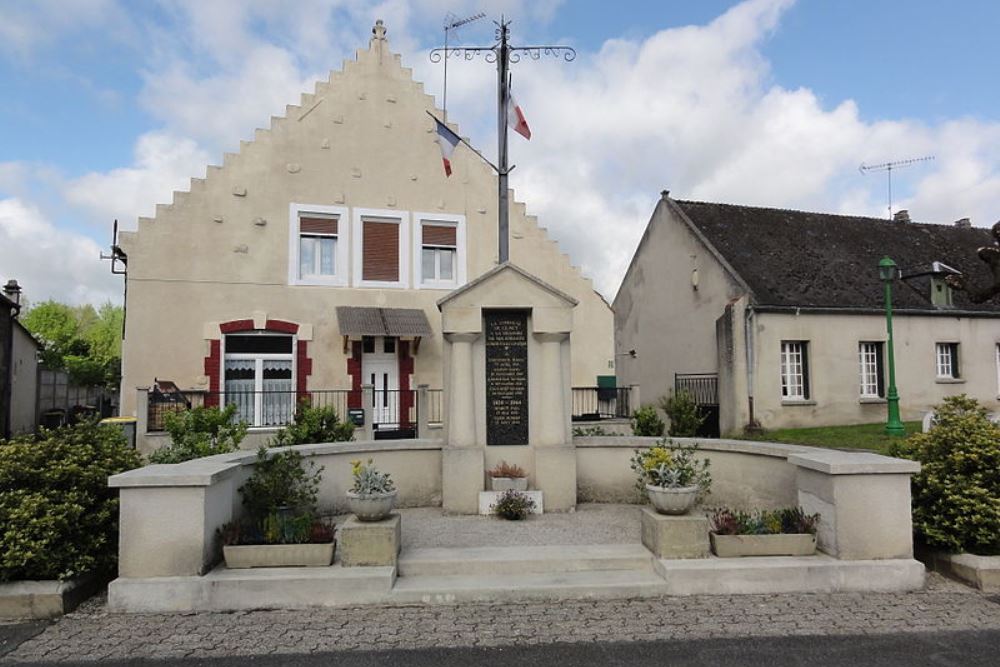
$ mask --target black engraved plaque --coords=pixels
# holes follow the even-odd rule
[[[527,339],[527,311],[521,310],[484,310],[486,334],[486,401],[487,445],[528,445],[528,362]]]

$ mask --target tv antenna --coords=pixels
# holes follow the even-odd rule
[[[886,162],[881,164],[867,165],[863,162],[858,169],[863,175],[870,171],[885,171],[887,175],[888,201],[888,207],[889,219],[893,220],[892,201],[892,170],[905,167],[919,163],[934,160],[935,156],[931,155],[917,158]]]
[[[118,220],[115,219],[113,225],[113,235],[110,254],[100,253],[100,260],[111,260],[111,273],[117,275],[125,275],[127,266],[127,255],[118,243]]]
[[[481,12],[464,18],[460,18],[452,12],[448,12],[445,17],[443,26],[445,34],[444,59],[443,109],[444,118],[447,122],[447,74],[448,54],[449,32],[455,31],[459,28],[486,17],[486,13]]]

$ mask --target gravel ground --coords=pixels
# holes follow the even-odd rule
[[[0,663],[31,661],[89,661],[105,659],[207,658],[351,651],[460,647],[486,647],[747,637],[878,635],[1000,629],[1000,605],[990,597],[932,574],[925,590],[907,593],[849,594],[804,594],[670,597],[643,599],[423,606],[371,607],[248,612],[127,615],[108,614],[102,598],[95,598],[0,659]]]
[[[640,543],[639,507],[635,505],[591,504],[580,504],[575,512],[532,515],[524,522],[512,522],[490,516],[444,515],[440,508],[416,508],[398,510],[402,515],[402,548],[500,546],[606,544]]]

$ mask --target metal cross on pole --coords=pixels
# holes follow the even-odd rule
[[[446,47],[442,49],[433,49],[430,53],[430,59],[434,64],[450,57],[461,56],[470,61],[481,55],[488,62],[497,64],[498,162],[496,168],[498,175],[498,238],[499,260],[501,264],[509,260],[509,219],[508,176],[513,167],[508,165],[508,104],[510,92],[510,63],[518,63],[524,56],[538,61],[543,55],[563,58],[566,62],[576,59],[576,52],[572,47],[553,45],[529,46],[515,46],[509,44],[509,22],[502,17],[499,22],[495,22],[497,43],[489,47]]]

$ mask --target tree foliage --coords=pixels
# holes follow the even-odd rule
[[[71,306],[50,300],[29,307],[20,322],[42,343],[41,361],[45,367],[54,370],[65,370],[74,384],[116,387],[120,379],[121,353],[121,336],[124,314],[123,307],[107,303],[96,309],[91,305]]]

